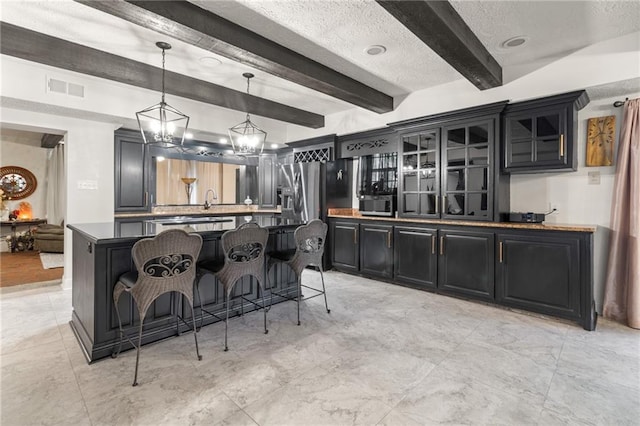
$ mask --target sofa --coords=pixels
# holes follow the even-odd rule
[[[41,252],[64,253],[64,226],[49,224],[45,224],[37,227],[35,230],[33,235],[34,239],[34,248]]]

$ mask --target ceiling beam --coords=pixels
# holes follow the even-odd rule
[[[46,133],[42,135],[41,142],[41,147],[44,148],[55,148],[62,139],[63,139],[64,135],[50,134]]]
[[[11,56],[68,70],[160,92],[162,91],[162,69],[115,55],[50,36],[4,22],[0,22],[0,53]],[[311,128],[320,128],[324,126],[324,116],[268,100],[173,72],[167,71],[165,81],[166,93],[181,97],[269,118]]]
[[[502,69],[448,1],[433,1],[421,0],[415,1],[375,0],[379,4],[454,68],[478,88],[482,90],[502,86]]]
[[[379,113],[393,111],[393,98],[387,95],[253,32],[187,1],[168,1],[76,0],[78,2],[171,37],[287,80],[369,110]]]

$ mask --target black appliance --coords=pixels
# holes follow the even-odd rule
[[[530,223],[542,223],[545,219],[546,214],[541,213],[523,212],[517,212],[513,213],[508,213],[507,218],[507,222]]]
[[[359,209],[361,214],[365,215],[386,216],[391,216],[395,215],[396,207],[398,169],[397,168],[397,153],[382,153],[359,157],[358,189]]]

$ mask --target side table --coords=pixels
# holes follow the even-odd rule
[[[0,224],[2,228],[10,226],[11,229],[12,243],[10,247],[11,252],[15,252],[16,247],[15,244],[17,227],[22,226],[28,226],[30,231],[32,226],[35,226],[47,223],[47,219],[30,219],[28,220],[17,220],[1,221]]]

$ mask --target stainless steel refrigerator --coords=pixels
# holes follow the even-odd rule
[[[278,186],[283,218],[295,218],[306,222],[318,218],[326,221],[328,208],[343,208],[352,206],[352,159],[341,159],[335,161],[323,163],[315,162],[288,164],[282,164],[279,168]]]

